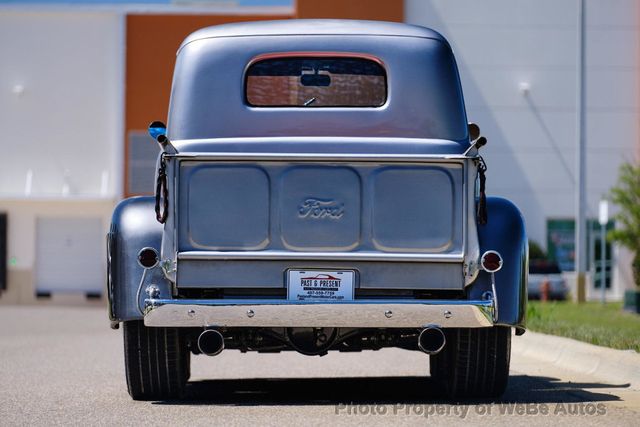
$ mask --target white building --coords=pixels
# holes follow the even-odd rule
[[[122,38],[122,22],[116,14],[87,11],[73,12],[53,10],[39,12],[17,9],[0,10],[0,106],[0,120],[3,138],[3,165],[0,169],[0,211],[8,212],[8,289],[2,299],[27,302],[33,298],[34,292],[75,291],[101,294],[105,275],[104,260],[104,234],[108,227],[110,212],[121,193],[121,177],[123,75]]]
[[[487,180],[488,193],[503,196],[515,202],[524,214],[530,239],[547,246],[547,221],[557,219],[574,219],[577,130],[577,69],[579,50],[578,1],[536,0],[406,0],[405,5],[405,22],[436,28],[451,42],[458,61],[469,120],[478,123],[490,142],[483,150],[489,168]],[[585,55],[586,157],[588,218],[598,219],[598,202],[616,182],[619,164],[636,160],[639,139],[640,3],[635,0],[585,0]],[[620,299],[625,288],[633,283],[628,267],[629,255],[624,249],[617,257],[611,298]]]
[[[131,16],[164,19],[171,15],[184,24],[191,15],[238,20],[275,16],[314,17],[309,1],[273,0],[266,7],[226,5],[212,7],[172,5],[169,0],[144,0],[153,5],[109,4],[66,5],[56,0],[42,1],[47,5],[23,4],[0,0],[0,121],[2,132],[3,166],[0,170],[0,212],[8,213],[8,289],[0,295],[0,302],[30,302],[36,293],[75,291],[101,294],[104,282],[104,239],[112,209],[120,198],[133,192],[130,177],[150,166],[138,157],[134,137],[144,130],[144,109],[158,109],[132,82],[141,73],[156,76],[131,59],[132,36],[140,23]],[[552,221],[574,218],[577,120],[578,0],[389,0],[383,7],[396,7],[408,23],[430,26],[443,34],[451,42],[457,57],[470,120],[478,123],[490,142],[483,152],[488,164],[488,194],[511,198],[524,213],[531,239],[546,246]],[[640,4],[635,0],[585,0],[586,121],[588,217],[597,218],[597,203],[615,182],[620,163],[636,159],[639,138]],[[615,251],[616,266],[610,297],[618,299],[632,283],[626,251]],[[374,2],[368,9],[382,7]]]
[[[8,216],[7,283],[0,283],[0,303],[31,303],[36,296],[70,292],[97,295],[103,293],[106,274],[105,238],[114,206],[122,197],[137,194],[141,188],[151,192],[157,145],[146,137],[146,125],[154,119],[165,120],[171,73],[176,50],[183,38],[198,27],[236,20],[291,17],[294,9],[286,6],[246,7],[228,1],[205,5],[187,6],[173,5],[167,0],[143,0],[131,5],[122,0],[106,2],[83,0],[67,1],[51,0],[16,2],[0,0],[0,116],[3,156],[0,172],[0,213]],[[172,44],[152,33],[149,47],[135,37],[148,34],[151,28],[169,38]],[[164,65],[140,60],[143,55],[166,58]],[[168,19],[171,25],[165,28],[153,24]],[[149,95],[161,93],[158,102]]]

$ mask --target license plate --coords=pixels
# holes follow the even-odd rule
[[[311,301],[315,302],[320,301],[328,302],[345,301],[353,300],[354,296],[354,279],[355,275],[354,271],[345,270],[339,271],[309,270],[288,270],[288,299],[298,301]]]

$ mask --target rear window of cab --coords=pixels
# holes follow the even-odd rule
[[[330,107],[380,107],[387,101],[387,77],[384,67],[377,61],[371,59],[355,57],[298,57],[292,56],[259,60],[250,65],[246,73],[245,88],[245,98],[248,105],[255,107],[296,107],[307,108]]]

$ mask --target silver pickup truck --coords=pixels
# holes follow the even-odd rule
[[[189,379],[191,353],[213,356],[226,349],[263,352],[297,351],[307,355],[323,355],[330,351],[362,351],[393,347],[424,352],[430,356],[430,371],[443,395],[452,398],[500,396],[508,383],[511,333],[524,334],[528,252],[524,222],[517,208],[507,200],[485,196],[486,165],[478,150],[487,142],[476,125],[468,124],[456,62],[449,44],[440,34],[427,28],[395,23],[329,20],[294,20],[223,25],[199,30],[187,38],[178,50],[167,126],[155,121],[148,130],[160,147],[155,197],[130,197],[116,206],[108,239],[108,291],[112,328],[123,326],[127,386],[133,400],[180,398]]]

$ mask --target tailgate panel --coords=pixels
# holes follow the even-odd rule
[[[368,251],[379,253],[429,253],[450,254],[463,252],[463,168],[461,163],[395,164],[357,163],[348,165],[332,164],[269,162],[246,163],[183,161],[180,168],[179,197],[178,252],[197,250],[284,250],[296,252],[317,251],[327,252]]]
[[[363,288],[429,289],[462,289],[464,282],[463,264],[464,248],[464,171],[462,162],[399,163],[359,162],[354,163],[262,161],[252,162],[183,160],[180,165],[177,226],[178,265],[176,282],[178,287],[284,287],[286,270],[317,268],[325,270],[352,269],[358,271],[357,286]]]

